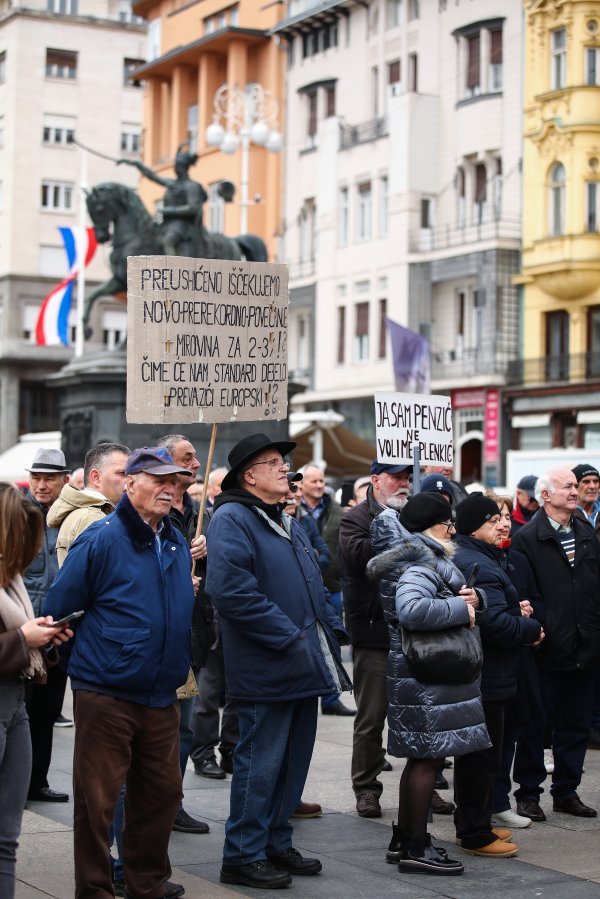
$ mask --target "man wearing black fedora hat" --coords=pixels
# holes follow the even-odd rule
[[[56,545],[59,528],[47,526],[46,521],[48,510],[58,498],[71,470],[66,465],[65,456],[61,450],[52,448],[39,448],[29,469],[29,497],[44,516],[45,536],[41,549],[24,574],[23,578],[36,615],[40,615],[48,591],[58,572]],[[65,802],[70,798],[67,793],[52,790],[49,786],[47,777],[51,761],[53,738],[53,727],[61,712],[67,680],[64,670],[58,665],[49,669],[46,684],[34,684],[30,688],[27,704],[31,735],[33,759],[28,801]]]
[[[292,442],[274,441],[262,433],[243,438],[229,453],[230,470],[223,481],[207,536],[209,559],[206,590],[220,615],[226,675],[230,695],[238,702],[240,739],[235,748],[229,812],[220,882],[267,888],[281,888],[291,883],[291,875],[316,875],[322,870],[319,859],[305,859],[292,845],[293,828],[288,820],[300,802],[316,737],[318,696],[350,689],[351,684],[341,664],[336,634],[346,634],[327,597],[318,563],[305,532],[293,518],[282,513],[281,499],[288,491],[288,463],[282,458],[296,447]]]

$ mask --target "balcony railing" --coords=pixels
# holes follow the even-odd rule
[[[431,228],[422,228],[410,232],[410,251],[414,253],[428,252],[466,245],[485,241],[503,239],[520,240],[521,234],[521,219],[499,219],[498,220],[462,226],[442,226]]]
[[[340,150],[348,150],[359,144],[370,142],[380,139],[388,134],[388,127],[386,118],[379,118],[356,125],[350,126],[343,126],[340,130]]]
[[[600,351],[578,354],[565,354],[557,356],[548,356],[539,358],[514,360],[510,362],[507,373],[507,383],[512,385],[554,382],[574,382],[600,378]]]
[[[437,352],[432,349],[431,356],[431,380],[443,380],[476,376],[495,375],[504,376],[511,361],[512,352],[488,347],[480,347],[461,351],[447,350]]]

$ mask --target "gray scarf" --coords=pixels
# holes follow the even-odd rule
[[[7,631],[18,628],[35,617],[31,603],[21,575],[19,574],[4,588],[0,588],[0,619]],[[46,668],[41,650],[29,648],[30,660],[29,666],[24,669],[22,673],[29,678],[46,680]]]

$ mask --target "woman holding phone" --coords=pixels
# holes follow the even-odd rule
[[[44,647],[68,640],[73,634],[68,628],[52,626],[52,617],[35,617],[21,574],[36,556],[43,539],[44,527],[42,515],[20,491],[8,484],[0,483],[0,896],[4,899],[13,899],[15,891],[16,852],[29,783],[31,766],[31,741],[25,705],[25,686],[28,681],[45,682],[47,661],[57,661],[56,649],[48,651]]]

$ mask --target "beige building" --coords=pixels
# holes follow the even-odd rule
[[[518,291],[511,281],[520,266],[522,9],[519,0],[374,0],[369,5],[343,0],[326,4],[289,0],[286,15],[273,32],[286,42],[288,52],[285,205],[281,258],[290,263],[291,290],[290,373],[307,388],[292,401],[298,411],[333,410],[344,415],[347,427],[365,439],[374,440],[373,391],[394,388],[386,316],[430,338],[432,359],[432,391],[452,393],[455,409],[456,474],[466,479],[484,477],[492,484],[499,478],[498,402],[508,363],[518,352]]]
[[[132,16],[130,0],[27,0],[0,0],[0,451],[12,445],[22,432],[51,430],[56,427],[56,399],[45,383],[46,377],[59,369],[73,356],[72,348],[35,346],[34,327],[43,297],[67,274],[66,256],[57,227],[78,225],[83,152],[71,142],[72,137],[110,157],[138,156],[141,143],[142,90],[127,76],[146,59],[146,24]],[[87,349],[111,348],[123,333],[126,317],[125,306],[107,298],[98,304],[93,317],[94,339]],[[136,170],[88,154],[87,182],[91,186],[108,180],[136,186]],[[88,287],[106,280],[109,274],[107,247],[100,247],[87,275]],[[72,332],[76,321],[73,311],[69,323]]]

